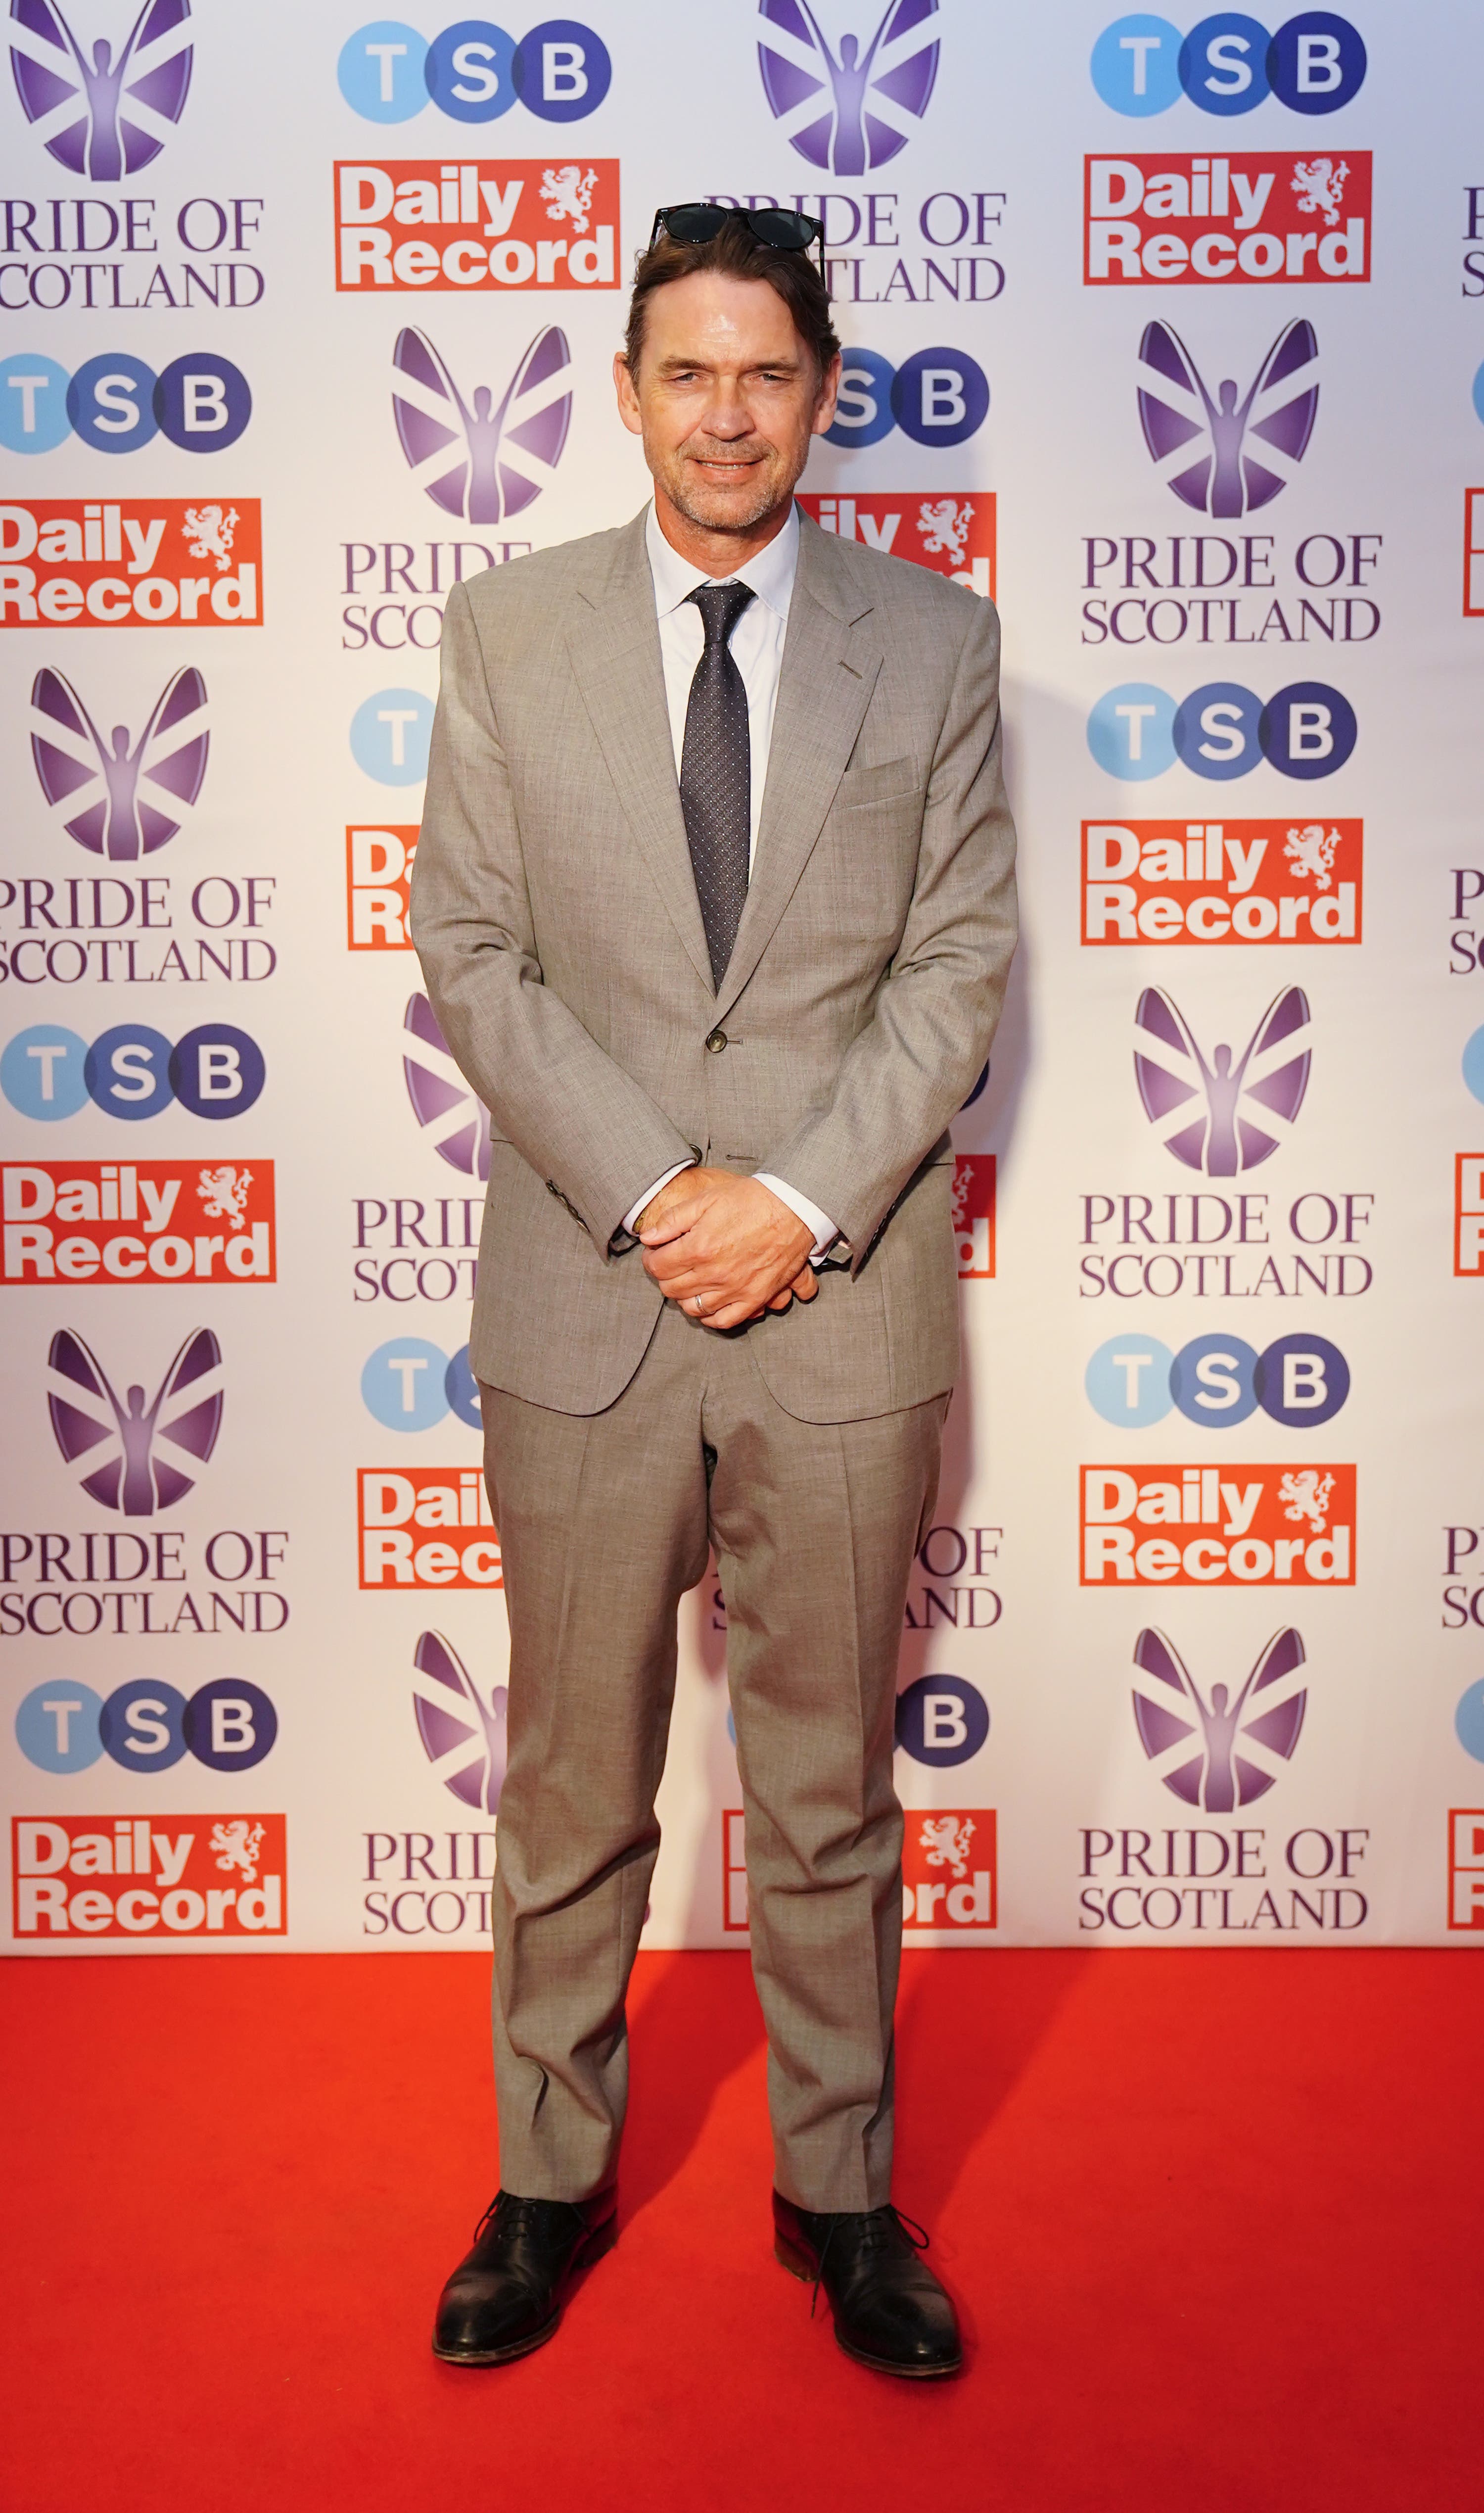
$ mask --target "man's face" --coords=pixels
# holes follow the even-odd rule
[[[688,521],[710,532],[747,532],[787,499],[804,467],[811,436],[829,428],[835,415],[840,360],[821,379],[784,301],[767,283],[704,271],[658,288],[647,300],[644,343],[636,379],[620,357],[613,372],[624,424],[643,438],[644,457],[658,489]]]

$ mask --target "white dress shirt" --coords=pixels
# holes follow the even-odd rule
[[[701,613],[688,597],[698,585],[719,581],[745,583],[755,596],[733,627],[728,649],[741,674],[748,700],[750,742],[750,867],[755,860],[790,603],[797,570],[800,529],[797,507],[791,503],[787,522],[771,541],[732,577],[719,580],[683,559],[664,537],[652,503],[646,516],[645,540],[653,585],[676,774],[680,778],[690,689],[705,645]],[[814,1233],[813,1260],[817,1263],[840,1235],[834,1222],[806,1198],[771,1173],[755,1174]],[[687,1164],[678,1164],[653,1182],[625,1216],[625,1227],[632,1231],[646,1203]]]

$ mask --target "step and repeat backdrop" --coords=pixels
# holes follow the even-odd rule
[[[362,0],[242,11],[208,0],[11,0],[3,103],[0,1017],[5,1408],[0,1602],[8,1944],[20,1953],[469,1947],[486,1936],[503,1759],[507,1631],[466,1346],[489,1134],[442,1041],[406,931],[445,600],[458,580],[636,513],[647,484],[608,380],[634,255],[663,202],[791,202],[823,218],[846,362],[839,419],[810,460],[801,499],[820,524],[1000,602],[1008,774],[1023,837],[1025,939],[1001,1037],[955,1130],[964,1352],[940,1501],[906,1604],[898,1730],[909,1939],[965,1944],[1484,1944],[1484,848],[1477,755],[1484,600],[1484,23],[1454,2],[1201,18],[927,0],[715,0],[703,11],[584,0],[582,19],[361,18]],[[648,1943],[744,1945],[748,1902],[716,1576],[688,1598]]]

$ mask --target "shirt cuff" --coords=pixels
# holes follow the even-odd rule
[[[647,1205],[672,1179],[693,1164],[689,1162],[680,1162],[672,1166],[653,1182],[625,1215],[622,1226],[625,1232],[632,1234],[636,1232],[639,1218]]]
[[[817,1266],[840,1235],[838,1227],[825,1213],[776,1176],[768,1173],[754,1173],[755,1177],[782,1201],[814,1235],[814,1244],[809,1260]]]

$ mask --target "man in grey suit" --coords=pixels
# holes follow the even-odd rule
[[[453,1056],[491,1114],[491,1166],[471,1340],[510,1622],[509,1753],[492,1897],[501,2189],[441,2298],[434,2348],[459,2364],[506,2362],[551,2336],[574,2274],[610,2245],[628,2074],[624,1999],[659,1841],[654,1813],[675,1683],[678,1600],[718,1555],[745,1821],[754,1973],[768,2033],[777,2256],[826,2288],[840,2344],[883,2372],[933,2376],[960,2363],[955,2309],[890,2202],[894,2003],[900,1953],[902,1815],[892,1785],[895,1679],[908,1576],[936,1496],[941,1431],[958,1361],[950,1121],[987,1058],[1014,944],[1013,833],[1001,778],[995,609],[936,575],[823,534],[792,500],[812,439],[832,422],[840,366],[811,219],[693,205],[662,213],[639,265],[616,392],[655,481],[652,506],[629,525],[489,571],[450,595],[411,921],[430,994]]]

